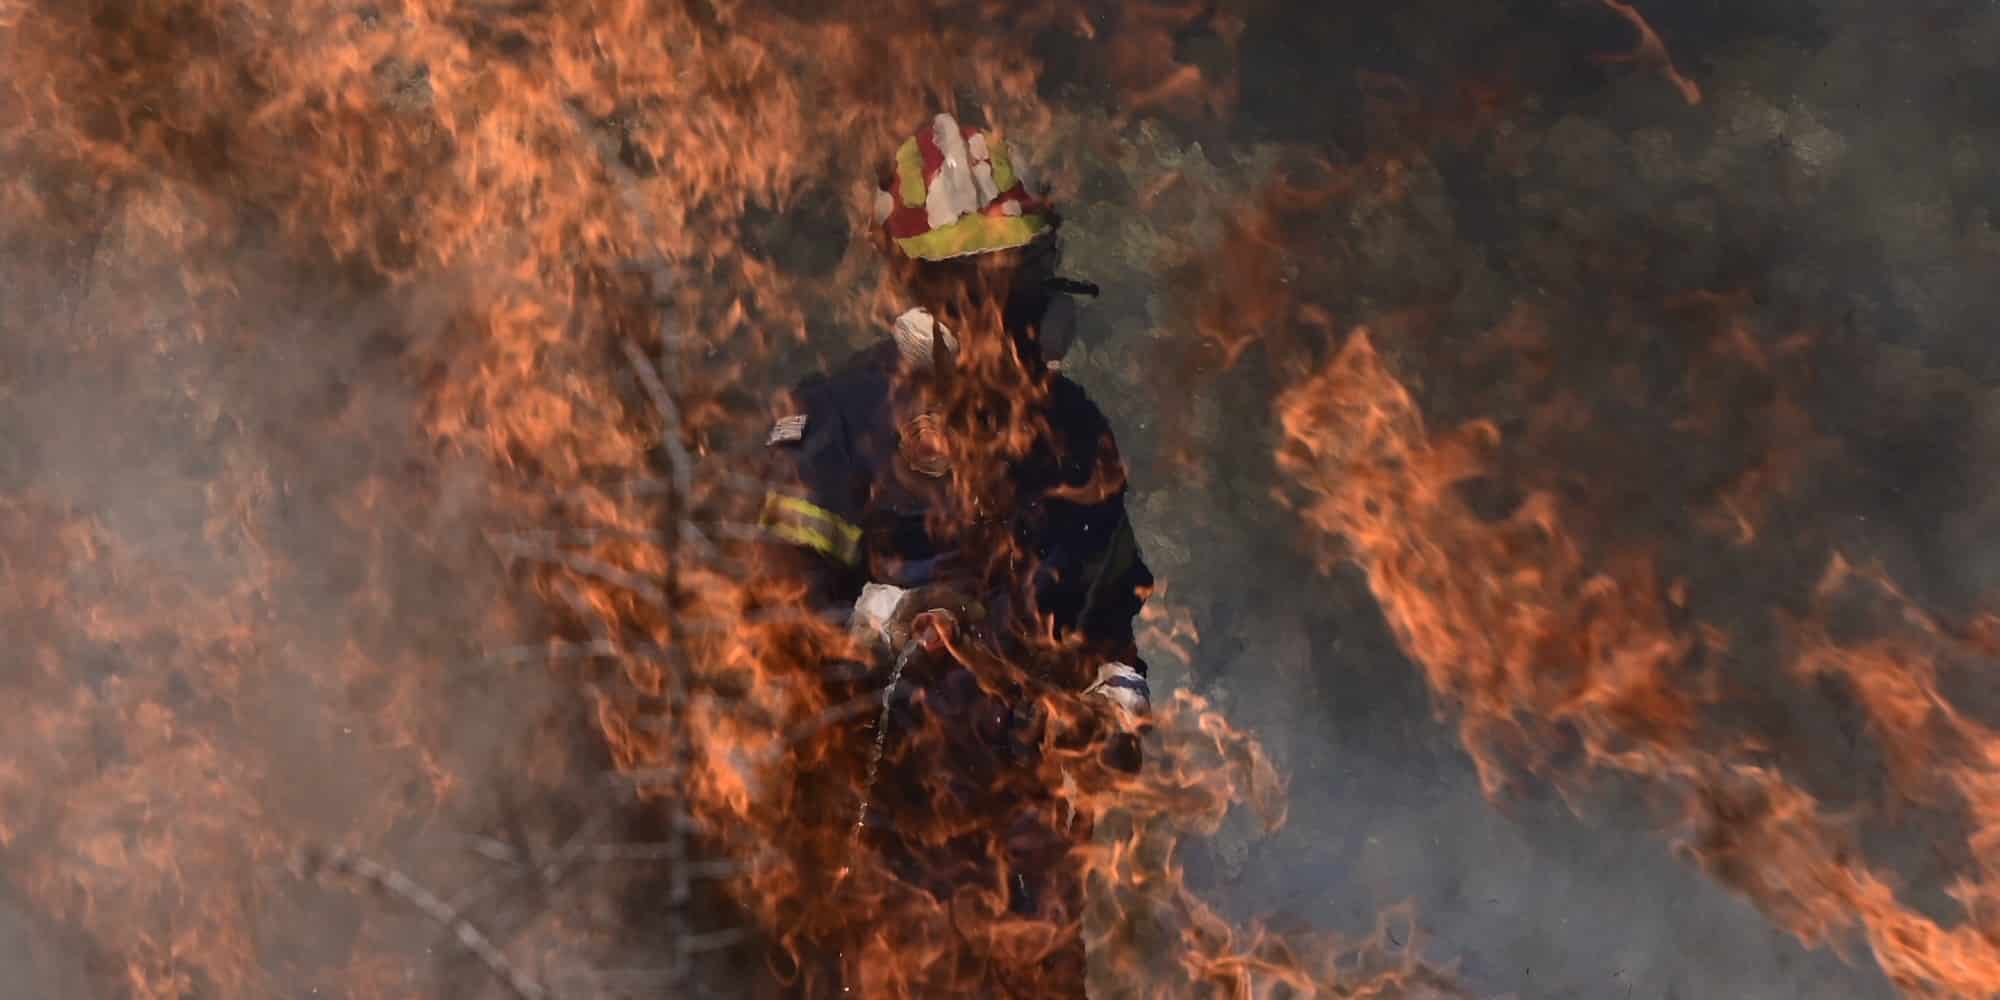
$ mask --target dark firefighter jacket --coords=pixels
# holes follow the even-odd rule
[[[1033,612],[1018,619],[1052,621],[1057,637],[1081,637],[1087,658],[1145,669],[1134,647],[1133,621],[1153,580],[1139,553],[1125,509],[1123,475],[1109,422],[1079,385],[1050,371],[1041,415],[1047,428],[1027,454],[1006,470],[1014,501],[986,531],[941,529],[944,481],[913,472],[902,441],[917,408],[898,373],[899,353],[886,339],[830,374],[809,379],[793,390],[790,414],[775,426],[769,440],[776,484],[766,498],[760,522],[768,536],[807,556],[802,567],[820,604],[830,608],[850,606],[868,581],[914,588],[972,573],[971,587],[1010,592],[1015,606],[1032,599]],[[969,547],[991,547],[999,531],[1019,557],[995,574],[984,552],[964,551]]]

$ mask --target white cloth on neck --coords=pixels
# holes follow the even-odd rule
[[[896,318],[891,334],[906,365],[927,369],[933,365],[935,346],[941,332],[945,350],[954,354],[958,348],[957,338],[925,309],[915,307]]]

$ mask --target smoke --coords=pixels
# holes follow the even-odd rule
[[[1801,689],[1782,675],[1783,615],[1802,616],[1831,551],[1880,562],[1924,604],[1961,612],[2000,582],[1990,545],[2000,428],[1987,323],[1996,303],[1992,92],[2000,14],[1961,5],[1641,3],[1671,62],[1638,57],[1634,25],[1604,3],[1419,3],[1361,9],[1252,0],[1181,31],[1094,5],[1117,59],[1053,32],[1044,40],[1045,145],[1073,191],[1071,264],[1108,288],[1069,367],[1109,411],[1133,468],[1141,541],[1167,586],[1155,604],[1188,615],[1203,637],[1191,661],[1152,644],[1156,689],[1188,685],[1217,695],[1291,776],[1290,824],[1266,838],[1245,821],[1183,860],[1238,915],[1364,934],[1391,905],[1415,903],[1390,937],[1459,963],[1473,988],[1529,996],[1882,995],[1890,988],[1866,957],[1810,948],[1665,847],[1676,826],[1642,784],[1515,785],[1496,803],[1354,567],[1321,571],[1280,493],[1272,399],[1366,323],[1438,427],[1492,419],[1506,446],[1466,501],[1497,519],[1531,488],[1559,493],[1595,553],[1648,547],[1693,597],[1686,617],[1730,628],[1736,719],[1827,802],[1874,803],[1882,757],[1839,685]],[[305,995],[372,967],[380,993],[424,993],[443,935],[415,917],[300,878],[286,863],[305,844],[360,848],[444,885],[483,878],[459,835],[508,826],[527,843],[558,844],[593,812],[579,786],[597,751],[577,739],[574,694],[530,657],[492,659],[544,629],[515,599],[488,536],[520,529],[489,495],[491,469],[423,431],[466,289],[439,277],[413,292],[288,242],[283,226],[232,200],[231,175],[274,204],[292,191],[194,140],[231,131],[174,131],[176,180],[125,169],[114,186],[11,155],[0,191],[0,474],[5,690],[20,716],[0,745],[0,956],[23,995]],[[754,212],[742,239],[752,263],[809,284],[848,274],[818,190],[798,218]],[[1930,825],[1889,828],[1877,816],[1869,849],[1906,879],[1913,904],[1951,923],[1955,852],[1932,849]],[[342,248],[406,267],[394,199],[355,173],[326,176],[325,220],[366,219]],[[556,456],[573,441],[527,425],[536,407],[588,406],[521,375],[509,410],[465,389],[475,416],[440,437],[529,442]],[[157,96],[207,92],[147,41],[122,126],[143,129]],[[406,65],[384,61],[372,74],[421,133],[433,85]],[[715,157],[721,188],[788,188],[807,168]],[[439,247],[475,245],[496,225],[480,211],[423,216]],[[539,334],[457,363],[529,370],[562,347]],[[415,190],[448,177],[429,140],[387,141]],[[757,49],[725,92],[753,107],[786,76]],[[1182,82],[1145,91],[1145,111],[1092,104],[1097,76]],[[421,32],[443,79],[477,82],[491,66]],[[466,193],[513,206],[540,183],[531,169]],[[1157,52],[1234,77],[1230,88],[1188,87]],[[298,119],[373,134],[368,118],[305,103]],[[831,68],[853,95],[876,94],[877,62]],[[913,87],[860,117],[874,135],[921,96]],[[710,190],[693,155],[661,186],[669,195]],[[469,86],[441,89],[459,123],[487,121]],[[338,166],[370,165],[329,128],[315,131]],[[278,129],[239,137],[272,159],[295,139]],[[488,167],[529,148],[496,125]],[[538,238],[561,243],[571,216],[553,208]],[[623,438],[576,464],[616,466]],[[1699,85],[1693,105],[1668,69]]]
[[[290,867],[292,853],[311,845],[354,845],[427,872],[452,871],[450,834],[491,828],[503,775],[521,775],[565,701],[538,667],[495,667],[488,654],[517,642],[532,617],[509,618],[508,576],[484,538],[503,523],[484,504],[478,470],[419,437],[420,374],[409,361],[423,313],[408,301],[290,261],[272,232],[238,228],[223,196],[161,179],[71,203],[78,225],[67,243],[22,225],[10,232],[1,266],[11,292],[0,372],[0,481],[7,485],[7,689],[17,708],[6,742],[4,875],[36,899],[6,920],[6,949],[23,948],[45,978],[16,995],[301,994],[336,982],[322,977],[353,963],[378,964],[383,986],[427,974],[437,930],[374,912],[367,898],[304,881]],[[227,283],[192,287],[188,274],[227,275]],[[28,165],[37,181],[59,176],[47,165]]]
[[[1963,613],[1993,589],[1991,455],[1995,425],[1991,309],[1990,112],[1970,95],[1993,72],[1991,12],[1840,4],[1639,6],[1703,99],[1691,104],[1659,65],[1594,58],[1634,48],[1632,26],[1602,4],[1448,4],[1386,10],[1259,10],[1242,39],[1242,100],[1226,129],[1175,133],[1127,173],[1181,171],[1221,186],[1209,201],[1223,214],[1268,186],[1274,166],[1311,147],[1365,177],[1330,204],[1278,219],[1270,291],[1285,301],[1247,322],[1256,341],[1233,370],[1194,369],[1191,462],[1143,371],[1198,332],[1198,304],[1117,261],[1132,239],[1079,236],[1078,261],[1139,284],[1106,302],[1108,331],[1073,367],[1133,443],[1142,544],[1203,635],[1191,668],[1156,654],[1156,677],[1222,693],[1234,719],[1263,735],[1291,779],[1291,823],[1271,839],[1227,835],[1191,860],[1192,878],[1222,889],[1241,915],[1274,912],[1357,933],[1395,902],[1413,900],[1429,955],[1458,958],[1473,988],[1531,996],[1887,995],[1889,987],[1866,954],[1810,948],[1668,850],[1678,819],[1642,786],[1603,780],[1559,799],[1532,781],[1489,803],[1437,705],[1386,630],[1357,571],[1319,575],[1293,543],[1276,472],[1246,446],[1272,439],[1266,399],[1358,325],[1373,325],[1437,427],[1490,418],[1506,439],[1499,465],[1467,500],[1498,518],[1528,489],[1554,489],[1578,514],[1573,527],[1599,555],[1642,547],[1695,596],[1686,616],[1729,629],[1733,653],[1721,669],[1737,719],[1824,800],[1856,807],[1901,801],[1844,693],[1825,686],[1801,692],[1783,674],[1782,619],[1802,615],[1832,552],[1882,563],[1926,603]],[[1909,884],[1907,899],[1951,926],[1949,832],[1904,812],[1868,842]],[[1200,249],[1145,246],[1140,256],[1241,288],[1242,252],[1267,249],[1265,239],[1223,241],[1197,218],[1180,230]],[[1450,106],[1468,83],[1490,88],[1504,108],[1484,122],[1441,131],[1428,111]],[[1152,231],[1165,209],[1131,203],[1087,209],[1078,230]],[[1331,323],[1286,314],[1300,301],[1320,308]],[[1367,172],[1386,153],[1393,175]]]

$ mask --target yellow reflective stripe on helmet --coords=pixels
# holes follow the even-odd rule
[[[900,196],[904,206],[917,207],[926,204],[928,191],[925,180],[923,156],[915,137],[905,141],[899,148],[896,155],[897,168],[900,182]]]
[[[897,240],[898,247],[909,257],[927,260],[941,260],[974,254],[1010,249],[1028,244],[1050,228],[1048,221],[1040,215],[998,216],[974,214],[963,217],[956,222],[922,234]]]
[[[849,565],[857,563],[860,551],[861,530],[833,513],[800,498],[780,493],[771,493],[767,495],[760,525],[773,535],[785,541],[817,551],[828,557]]]
[[[1011,163],[1010,153],[1006,142],[989,138],[988,142],[989,156],[996,189],[1004,193],[1014,187],[1017,179]]]

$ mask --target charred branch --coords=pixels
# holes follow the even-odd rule
[[[515,968],[491,938],[463,916],[460,910],[420,883],[399,871],[362,856],[335,849],[308,848],[298,857],[298,869],[305,878],[316,879],[325,874],[350,877],[361,881],[406,904],[451,933],[460,946],[476,957],[518,1000],[550,1000],[552,994],[533,978]]]

